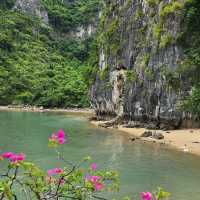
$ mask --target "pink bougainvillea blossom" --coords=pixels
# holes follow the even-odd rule
[[[101,177],[99,176],[91,176],[90,181],[94,183],[95,183],[99,180],[100,180]]]
[[[91,182],[96,192],[97,191],[98,191],[102,189],[103,187],[103,185],[100,181],[101,177],[99,176],[93,176],[87,175],[85,178],[85,180]]]
[[[25,160],[25,155],[22,153],[18,153],[20,154],[14,154],[9,158],[11,162],[15,163],[21,161]]]
[[[90,166],[91,170],[95,171],[97,168],[97,164],[96,163],[92,163]]]
[[[58,183],[56,184],[64,185],[65,181],[63,178],[61,179],[60,179],[56,181]]]
[[[1,155],[3,158],[9,159],[13,154],[14,156],[14,153],[10,152],[6,152]]]
[[[21,161],[25,160],[25,154],[21,153],[20,153],[18,154],[17,155],[17,161]]]
[[[61,129],[60,128],[57,134],[58,138],[64,138],[65,136],[65,134],[63,130]]]
[[[65,138],[58,138],[58,143],[60,144],[64,144],[65,142]]]
[[[54,169],[49,169],[47,172],[49,176],[56,175],[57,174],[61,174],[65,171],[63,169],[59,168],[52,168]]]
[[[17,163],[21,161],[24,161],[25,159],[25,155],[22,153],[17,154],[10,152],[6,152],[2,154],[2,157],[6,159],[10,159],[8,160],[13,163]]]
[[[65,143],[66,142],[65,135],[64,131],[62,129],[58,129],[60,130],[56,133],[53,133],[49,138],[49,142],[53,143],[54,144],[60,144],[61,145]]]
[[[52,142],[56,142],[57,140],[57,135],[55,133],[51,133],[53,134],[49,137],[49,141]]]
[[[94,183],[101,179],[101,177],[99,176],[95,176],[87,175],[85,178],[85,180],[90,181],[93,183]]]
[[[103,188],[103,184],[99,182],[98,182],[94,183],[95,192],[96,191],[98,191],[102,189]]]
[[[53,132],[50,138],[53,140],[56,140],[57,139],[57,135],[54,133]]]
[[[141,200],[152,200],[152,194],[149,192],[141,192]]]

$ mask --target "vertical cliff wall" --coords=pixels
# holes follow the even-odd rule
[[[182,22],[184,14],[184,10],[185,0],[112,0],[104,2],[104,10],[101,14],[101,19],[99,41],[100,46],[99,59],[99,71],[92,89],[92,102],[97,114],[98,118],[113,118],[112,122],[118,122],[122,120],[138,120],[155,122],[155,126],[159,128],[167,127],[168,128],[176,128],[180,126],[184,117],[184,113],[179,109],[179,105],[182,99],[187,96],[190,90],[190,85],[188,81],[175,72],[181,63],[184,57],[182,44],[178,41],[180,40],[183,27]]]

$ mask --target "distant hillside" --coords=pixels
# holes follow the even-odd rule
[[[94,38],[95,32],[95,25],[97,17],[98,7],[97,0],[64,1],[60,0],[41,0],[32,0],[28,1],[24,0],[4,0],[0,2],[0,96],[0,105],[15,104],[22,104],[41,105],[47,107],[84,107],[89,105],[88,96],[88,87],[89,81],[85,73],[92,68],[88,66],[90,54],[95,50]]]

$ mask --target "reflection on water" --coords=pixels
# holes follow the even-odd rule
[[[123,152],[124,150],[123,143],[124,141],[122,135],[116,134],[111,134],[113,135],[108,135],[105,137],[105,141],[101,144],[106,148],[109,148],[110,153],[110,157],[107,164],[108,166],[112,166],[113,168],[117,167],[117,164],[119,160],[120,156]]]
[[[138,192],[148,190],[152,190],[159,186],[163,186],[165,189],[173,194],[171,200],[199,200],[200,192],[200,175],[199,171],[200,167],[200,159],[199,157],[163,148],[156,144],[150,144],[139,141],[130,141],[128,136],[113,130],[99,129],[89,124],[85,118],[80,116],[66,115],[62,115],[54,113],[40,113],[8,112],[0,112],[0,150],[5,151],[26,152],[28,160],[32,160],[45,169],[62,165],[62,163],[54,159],[55,154],[52,150],[47,148],[47,137],[54,131],[62,128],[68,133],[69,144],[62,147],[62,151],[66,159],[74,162],[88,155],[92,156],[99,168],[112,168],[120,171],[121,187],[120,193],[117,197],[129,195],[136,199],[135,197]]]

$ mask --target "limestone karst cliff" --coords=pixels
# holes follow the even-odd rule
[[[92,89],[91,94],[92,102],[97,114],[97,118],[102,119],[112,119],[108,125],[125,121],[138,121],[147,122],[152,121],[152,128],[162,128],[173,129],[181,126],[188,127],[194,127],[199,126],[199,122],[188,122],[188,113],[184,112],[180,107],[181,101],[191,93],[191,82],[188,77],[177,72],[184,61],[185,57],[185,48],[181,40],[184,34],[186,22],[184,22],[185,16],[185,4],[188,2],[184,0],[111,0],[109,1],[104,1],[104,9],[101,15],[99,41],[100,46],[99,55],[99,71]]]

